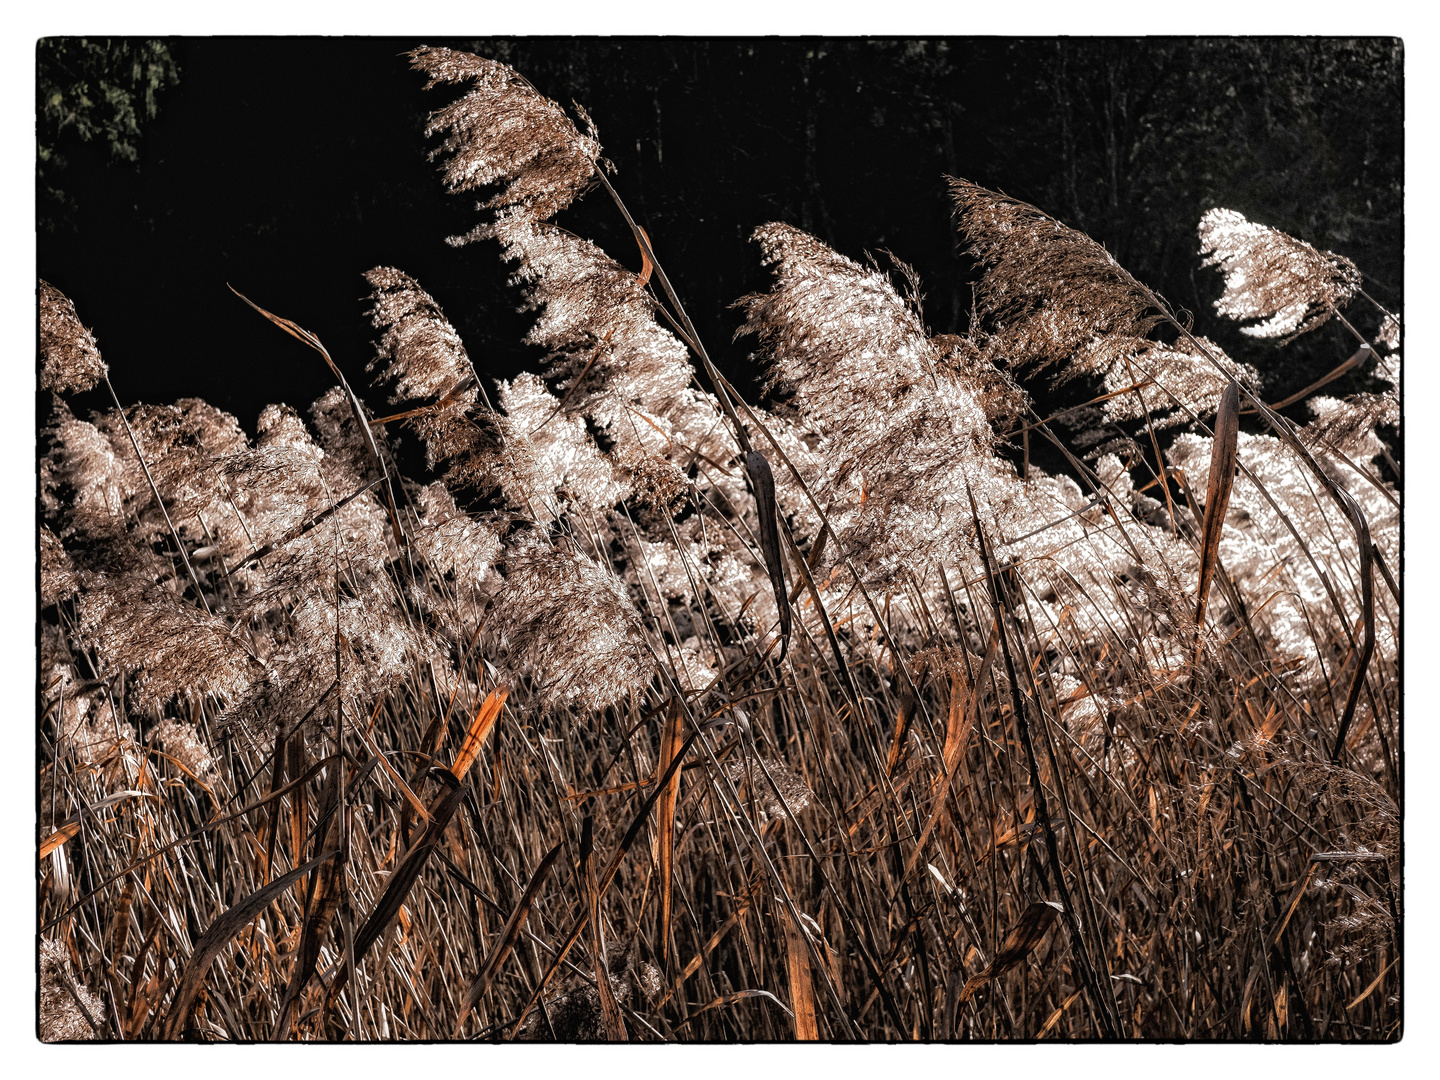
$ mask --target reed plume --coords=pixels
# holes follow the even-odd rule
[[[1358,268],[1349,259],[1328,251],[1321,251],[1274,228],[1250,221],[1237,211],[1215,208],[1203,215],[1198,227],[1204,265],[1218,265],[1225,276],[1225,292],[1215,304],[1217,311],[1236,320],[1262,320],[1240,328],[1247,335],[1264,338],[1283,338],[1282,344],[1321,325],[1354,296],[1362,283]]]
[[[1149,296],[1098,242],[1029,205],[962,179],[950,178],[956,223],[968,243],[967,251],[985,271],[975,286],[975,303],[987,336],[985,343],[998,363],[1033,372],[1059,367],[1054,378],[1060,382],[1092,370],[1104,372],[1162,321]]]
[[[601,709],[645,688],[655,666],[642,634],[639,617],[620,580],[583,552],[519,547],[507,556],[505,586],[496,603],[507,616],[503,636],[516,664],[535,673],[542,696],[552,702],[579,704],[588,709]]]
[[[499,192],[478,204],[478,209],[495,211],[495,223],[543,221],[568,206],[590,184],[601,149],[593,130],[582,135],[558,104],[540,95],[526,80],[507,65],[451,49],[422,46],[408,54],[415,69],[427,75],[427,90],[441,84],[469,83],[464,96],[430,114],[425,134],[446,134],[431,158],[443,157],[442,181],[448,191],[457,193],[499,184]],[[451,238],[451,243],[464,243],[494,235],[495,225],[483,223],[464,236]]]
[[[40,351],[41,355],[40,387],[58,393],[72,393],[92,389],[108,372],[108,367],[102,359],[93,334],[80,321],[72,302],[55,287],[42,280],[38,283]]]
[[[966,484],[985,489],[1004,487],[1008,469],[993,456],[994,435],[986,405],[992,385],[946,361],[954,345],[934,341],[926,334],[914,296],[908,303],[879,268],[861,266],[793,227],[770,223],[753,235],[777,278],[772,292],[742,299],[746,320],[739,333],[756,335],[767,363],[769,385],[789,392],[792,407],[820,440],[817,457],[824,462],[811,481],[837,531],[839,551],[855,551],[877,580],[894,581],[907,565],[956,560],[956,517],[966,506]]]

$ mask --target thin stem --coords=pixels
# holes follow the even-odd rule
[[[735,430],[737,441],[743,453],[753,449],[747,434],[726,391],[724,381],[712,363],[694,326],[654,252],[643,229],[638,226],[618,193],[605,175],[598,163],[594,173],[610,195],[633,233],[645,256],[652,265],[655,276],[673,307],[686,333],[687,341],[699,357],[716,391],[717,398]]]
[[[209,605],[177,531],[169,515],[164,502],[149,470],[127,417],[107,373],[102,378],[115,404],[117,412],[136,454],[157,505],[161,512],[198,598],[207,614],[211,613]]]

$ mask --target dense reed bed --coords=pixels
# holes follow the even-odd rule
[[[95,339],[64,295],[40,284],[41,387],[54,400],[39,467],[39,1029],[43,1039],[351,1040],[484,1039],[632,1040],[1393,1039],[1401,1034],[1399,317],[1371,302],[1352,263],[1221,208],[1199,223],[1202,256],[1226,276],[1221,310],[1254,336],[1286,338],[1342,318],[1373,391],[1341,399],[1268,381],[1201,337],[1093,240],[1031,206],[954,179],[958,236],[979,267],[969,334],[931,336],[909,268],[856,260],[781,222],[754,234],[773,287],[739,301],[745,338],[767,375],[765,401],[747,401],[717,373],[646,234],[611,183],[597,132],[498,62],[425,47],[411,59],[433,86],[459,86],[429,121],[448,189],[483,195],[473,240],[498,240],[548,366],[498,386],[476,369],[437,302],[399,268],[370,271],[374,383],[351,388],[318,339],[277,312],[255,311],[314,348],[338,384],[303,413],[278,403],[261,414],[254,435],[200,399],[73,416],[66,396],[111,380]],[[550,220],[583,193],[613,201],[636,246],[609,254]],[[1030,390],[1074,379],[1094,398],[1060,418],[1036,413]],[[1043,440],[1065,465],[1045,472],[1029,454]]]

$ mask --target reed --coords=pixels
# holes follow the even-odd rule
[[[352,391],[314,334],[256,307],[331,363],[339,384],[309,408],[267,407],[251,439],[233,418],[195,399],[75,417],[64,396],[110,379],[95,337],[60,292],[40,283],[42,386],[54,405],[40,448],[39,1031],[44,1040],[994,1040],[1043,1038],[1393,1040],[1401,1034],[1399,486],[1387,429],[1399,419],[1399,317],[1369,302],[1353,264],[1223,209],[1206,214],[1199,236],[1228,283],[1220,308],[1252,334],[1293,337],[1335,317],[1354,330],[1379,391],[1342,400],[1308,397],[1315,419],[1301,428],[1264,403],[1297,399],[1189,328],[1090,237],[979,184],[952,180],[960,238],[980,267],[968,335],[931,335],[910,269],[856,260],[781,222],[754,234],[774,287],[736,302],[767,379],[764,401],[747,401],[715,371],[648,235],[626,210],[588,115],[571,115],[502,63],[424,46],[410,56],[431,86],[461,86],[430,118],[446,187],[486,194],[469,240],[498,240],[546,357],[542,371],[495,384],[476,368],[438,303],[401,269],[371,270],[376,386]],[[613,256],[550,221],[578,197],[604,189],[639,249]],[[1040,376],[1097,379],[1103,393],[1061,425],[1035,413],[1027,388]],[[1028,459],[1031,435],[1055,445],[1067,467],[1050,472]],[[426,448],[421,476],[400,469],[407,440]]]

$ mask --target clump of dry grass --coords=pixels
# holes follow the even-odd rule
[[[436,114],[456,191],[499,181],[491,230],[507,245],[559,388],[523,375],[483,402],[458,336],[417,281],[389,267],[370,272],[381,377],[447,474],[413,479],[396,473],[387,430],[339,385],[302,413],[271,405],[249,439],[234,418],[195,401],[76,418],[58,398],[41,460],[40,882],[41,1030],[44,1039],[561,1040],[1396,1039],[1400,1021],[1398,556],[1400,492],[1373,468],[1395,402],[1323,402],[1306,430],[1235,431],[1246,372],[1181,327],[1090,238],[975,184],[956,183],[961,228],[982,266],[977,325],[966,339],[928,334],[917,292],[783,224],[759,232],[775,287],[743,303],[783,407],[750,406],[722,381],[692,386],[693,326],[646,289],[658,267],[645,240],[639,275],[543,221],[588,184],[599,148],[509,68],[447,50],[419,50],[415,62],[436,81],[470,81],[466,97]],[[1130,443],[1084,453],[1029,410],[1019,377],[1039,368],[1108,379],[1102,417]],[[1017,470],[1001,452],[1020,418],[1066,452],[1067,471]],[[774,491],[761,490],[757,445],[774,468]],[[1223,402],[1220,447],[1204,422]]]

